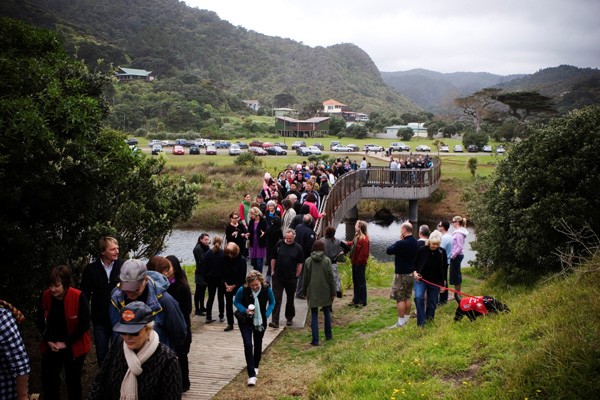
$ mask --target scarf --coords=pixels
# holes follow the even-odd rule
[[[249,221],[249,212],[251,204],[250,202],[243,200],[242,203],[243,207],[243,211],[244,215],[239,217],[242,217],[245,222],[248,223]]]
[[[252,291],[252,292],[254,300],[255,310],[253,318],[253,322],[254,328],[257,331],[261,332],[264,330],[263,321],[261,313],[259,301],[258,297],[262,289],[262,285],[257,292]]]
[[[128,348],[125,342],[123,344],[124,353],[128,368],[121,385],[121,392],[120,400],[138,400],[137,378],[143,371],[142,364],[152,356],[160,344],[158,334],[152,329],[149,339],[140,350],[136,353]]]

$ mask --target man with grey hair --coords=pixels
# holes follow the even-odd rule
[[[286,297],[285,317],[287,321],[287,326],[291,326],[295,313],[294,298],[298,280],[301,274],[304,258],[302,247],[295,242],[296,232],[292,229],[288,229],[284,234],[284,238],[277,243],[274,256],[271,261],[271,268],[272,282],[275,299],[275,305],[269,326],[273,328],[279,328],[279,321],[283,292],[285,289]]]
[[[419,245],[412,234],[413,228],[411,222],[404,222],[401,226],[400,239],[386,249],[386,254],[395,256],[395,273],[390,298],[396,300],[397,304],[397,313],[398,317],[397,322],[390,328],[401,327],[407,324],[410,316],[411,302],[411,297],[414,285],[414,264]]]
[[[139,259],[129,259],[123,263],[120,273],[120,283],[112,290],[111,299],[110,316],[113,327],[119,322],[121,309],[133,301],[141,301],[148,305],[154,314],[154,329],[159,336],[160,342],[174,350],[177,346],[181,345],[186,338],[187,332],[186,323],[176,300],[166,291],[170,284],[167,278],[155,271],[148,271],[146,265]]]
[[[419,237],[418,241],[419,247],[421,247],[425,245],[431,233],[430,228],[426,225],[424,224],[419,227],[419,231],[418,233]]]

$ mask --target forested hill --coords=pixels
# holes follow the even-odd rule
[[[418,106],[385,85],[374,63],[364,51],[352,44],[340,44],[328,47],[311,48],[293,40],[267,36],[235,26],[219,18],[214,12],[192,8],[177,0],[3,0],[0,5],[0,13],[4,16],[16,17],[37,26],[57,30],[65,39],[68,47],[93,67],[100,58],[107,65],[126,66],[154,71],[159,79],[184,71],[191,72],[243,98],[259,99],[264,105],[273,105],[275,96],[284,94],[293,96],[279,96],[295,99],[296,107],[333,98],[348,105],[353,109],[364,112],[379,111],[399,113],[419,111]]]

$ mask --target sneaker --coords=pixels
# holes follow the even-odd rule
[[[250,377],[249,379],[248,377],[247,385],[250,386],[255,386],[257,381],[257,378],[255,377]]]
[[[293,325],[293,321],[291,320],[287,320],[286,325],[287,326],[291,326]]]
[[[278,323],[270,322],[268,325],[269,327],[277,329],[279,328],[279,324]]]
[[[220,317],[219,320],[220,323],[222,323],[226,320],[225,319],[224,317]]]
[[[259,373],[259,369],[257,368],[255,368],[255,377],[257,377]]]
[[[225,327],[224,330],[226,332],[230,331],[234,329],[233,325],[227,325],[226,329]]]

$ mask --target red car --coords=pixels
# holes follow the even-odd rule
[[[256,140],[252,141],[249,145],[251,147],[262,147],[263,143],[261,141]]]
[[[184,155],[185,153],[184,147],[180,145],[176,145],[173,147],[172,154],[175,155]]]
[[[274,146],[274,144],[270,142],[265,142],[262,144],[262,148],[265,149],[269,148],[270,147]]]

